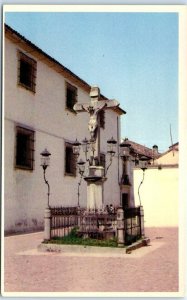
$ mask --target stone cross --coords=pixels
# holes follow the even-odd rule
[[[96,142],[96,156],[100,162],[100,128],[99,119],[98,115],[100,111],[113,108],[119,106],[119,102],[115,100],[100,100],[100,90],[97,86],[93,86],[94,87],[91,87],[90,95],[90,99],[91,97],[90,103],[76,103],[73,108],[77,112],[88,112],[90,116],[88,124],[88,128],[91,136],[91,140]]]

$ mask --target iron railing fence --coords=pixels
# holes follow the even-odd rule
[[[134,207],[132,208],[128,208],[124,210],[124,229],[125,241],[125,245],[129,245],[141,238],[142,234],[141,225],[141,218],[140,207]]]
[[[56,237],[62,237],[66,236],[70,233],[73,228],[78,226],[78,220],[85,209],[81,209],[77,207],[51,207],[51,238]]]
[[[62,237],[66,236],[70,233],[73,228],[78,227],[78,236],[89,237],[99,239],[104,238],[110,236],[115,236],[116,234],[117,221],[116,220],[116,213],[110,214],[106,212],[96,212],[88,211],[84,208],[76,207],[51,207],[51,238],[56,237]]]
[[[84,237],[88,237],[98,239],[106,239],[115,237],[117,233],[117,223],[116,214],[100,213],[93,213],[85,212],[85,214],[80,218],[79,231],[79,235]]]
[[[88,211],[84,208],[76,207],[51,207],[51,238],[56,237],[62,237],[66,236],[70,233],[73,228],[77,227],[79,236],[84,238],[88,237],[98,239],[107,239],[117,237],[117,213],[110,214],[106,212],[96,212]],[[140,207],[136,207],[132,208],[126,208],[124,211],[124,235],[125,245],[129,245],[138,240],[142,236],[141,219]]]

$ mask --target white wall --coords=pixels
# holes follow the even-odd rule
[[[51,188],[50,203],[52,205],[72,206],[77,204],[77,190],[79,177],[64,176],[64,144],[66,139],[72,141],[77,138],[80,142],[85,137],[89,138],[88,125],[88,113],[83,113],[75,114],[65,109],[65,78],[47,65],[30,54],[37,62],[36,94],[35,94],[17,85],[17,79],[18,59],[17,52],[19,47],[6,38],[5,47],[5,97],[4,101],[5,115],[5,133],[4,148],[5,152],[4,165],[4,171],[5,185],[4,189],[5,197],[5,230],[8,231],[35,229],[42,227],[44,210],[47,202],[47,187],[44,182],[43,177],[43,171],[40,165],[40,152],[47,148],[51,153],[51,163],[46,173]],[[33,171],[22,170],[14,168],[15,148],[15,128],[16,124],[31,127],[35,132],[35,166]],[[118,180],[118,160],[116,156],[108,173],[108,180],[105,184],[104,189],[104,198],[105,203],[119,203],[120,199]],[[117,141],[117,114],[113,111],[106,111],[106,129],[101,130],[101,152],[107,153],[106,142],[112,135]],[[83,180],[80,190],[80,206],[86,206],[86,184]],[[89,94],[82,89],[78,87],[78,102],[86,102],[90,101]]]
[[[179,197],[178,192],[178,168],[164,168],[160,170],[154,168],[145,170],[145,176],[144,181],[140,188],[140,195],[142,204],[144,208],[145,220],[145,227],[159,227],[178,226]],[[134,169],[134,182],[135,202],[137,206],[139,205],[138,188],[142,178],[143,171],[139,169]]]
[[[173,151],[170,151],[164,154],[160,157],[157,159],[156,159],[154,163],[159,165],[159,164],[163,165],[162,164],[168,165],[169,164],[175,165],[173,164],[178,164],[179,158],[179,151],[174,149]]]

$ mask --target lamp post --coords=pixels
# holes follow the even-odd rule
[[[145,235],[144,230],[144,212],[143,207],[141,203],[140,192],[140,188],[143,183],[145,175],[145,170],[147,169],[149,162],[147,161],[151,160],[149,158],[145,156],[141,156],[139,160],[139,165],[141,169],[143,172],[143,176],[138,188],[138,192],[140,207],[140,221],[141,229],[141,233],[142,239]]]
[[[130,155],[131,145],[128,141],[128,139],[126,139],[119,145],[120,149],[120,156],[122,160],[123,164],[123,168],[122,183],[124,182],[124,184],[129,184],[129,164],[128,166],[130,159]]]
[[[140,188],[143,183],[145,175],[145,170],[146,170],[148,166],[148,162],[149,158],[145,156],[141,156],[139,160],[139,165],[140,167],[143,172],[143,176],[138,188],[138,194],[139,198],[140,206],[142,206],[141,203],[140,192]]]
[[[47,167],[49,166],[50,162],[50,156],[51,154],[45,147],[44,151],[43,151],[40,153],[41,157],[41,165],[43,168],[44,180],[48,187],[48,191],[47,196],[48,194],[48,199],[47,204],[49,208],[49,202],[50,190],[50,186],[47,180],[46,179],[46,175],[45,175]]]
[[[96,147],[95,140],[91,138],[90,141],[85,138],[81,143],[76,139],[74,143],[73,144],[73,154],[78,158],[80,154],[81,147],[79,146],[82,146],[82,149],[85,155],[86,161],[87,162],[89,162],[89,166],[94,166],[96,162],[97,158],[97,157],[94,156],[96,149]],[[108,170],[112,162],[112,158],[113,158],[116,152],[116,144],[117,144],[116,140],[112,137],[111,139],[107,140],[107,154],[111,155],[110,156],[110,162],[108,168],[107,166],[107,170]],[[90,156],[88,153],[90,152]],[[78,163],[77,163],[78,165],[80,164]],[[89,157],[87,156],[89,155]],[[84,163],[85,165],[85,162]]]
[[[78,169],[79,167],[80,181],[78,183],[78,208],[80,205],[80,187],[84,173],[85,169],[85,163],[81,158],[78,163],[77,161]]]
[[[78,157],[80,154],[80,147],[81,143],[76,139],[74,143],[73,144],[73,153],[78,159]]]
[[[107,152],[110,156],[110,162],[107,168],[106,169],[106,175],[108,171],[108,170],[112,163],[112,160],[116,152],[116,147],[117,141],[112,137],[111,139],[107,140]]]
[[[47,167],[49,166],[50,160],[50,156],[51,154],[46,148],[40,153],[41,157],[41,165],[43,169],[44,178],[45,184],[47,184],[48,189],[47,198],[47,207],[45,208],[44,219],[44,240],[49,241],[51,237],[51,209],[49,205],[50,187],[45,175]]]

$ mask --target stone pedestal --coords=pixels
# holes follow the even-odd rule
[[[119,207],[117,210],[117,233],[118,247],[123,247],[125,242],[124,231],[124,212],[122,207]]]
[[[48,206],[45,210],[44,219],[44,240],[47,241],[51,239],[51,211],[49,207]]]
[[[106,179],[105,177],[104,179],[104,168],[101,166],[90,166],[89,169],[89,174],[88,176],[84,178],[87,183],[87,209],[94,210],[99,210],[104,208],[103,197],[103,184]]]

